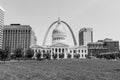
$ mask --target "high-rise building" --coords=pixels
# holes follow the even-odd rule
[[[34,45],[38,44],[37,43],[37,39],[33,30],[31,32],[31,46]]]
[[[4,10],[1,6],[0,8],[0,49],[2,49],[3,37],[3,31],[4,19]]]
[[[11,52],[16,49],[18,48],[22,48],[24,51],[30,47],[31,43],[31,27],[28,25],[13,24],[9,25],[4,25],[3,34],[3,49],[7,47],[9,47]]]
[[[87,44],[93,42],[93,33],[92,28],[84,28],[80,29],[78,36],[79,34],[79,46],[82,45],[88,46],[87,45]]]

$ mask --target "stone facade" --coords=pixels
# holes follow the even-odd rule
[[[60,43],[52,45],[51,46],[43,47],[37,45],[31,46],[31,50],[32,48],[34,50],[34,54],[33,58],[36,59],[37,59],[37,56],[35,55],[39,54],[42,56],[39,58],[46,58],[46,56],[43,56],[47,54],[50,56],[49,59],[66,59],[70,58],[71,59],[75,58],[82,59],[82,58],[85,59],[88,54],[88,50],[87,46],[72,47],[69,47],[68,45]]]

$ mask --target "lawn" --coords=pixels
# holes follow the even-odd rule
[[[14,62],[6,62],[4,65],[1,61],[0,64],[0,80],[120,80],[120,61],[107,60],[103,60],[91,59],[93,60],[85,59],[67,59],[65,60],[46,60],[40,61],[30,60]]]

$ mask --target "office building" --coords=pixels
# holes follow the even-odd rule
[[[4,25],[3,34],[3,49],[7,47],[9,47],[11,52],[14,52],[12,51],[18,48],[22,48],[25,52],[26,48],[27,50],[31,44],[31,27],[28,25],[13,24],[9,25]]]
[[[0,49],[2,49],[3,37],[3,31],[4,19],[4,10],[1,6],[0,8]]]
[[[84,28],[80,29],[78,36],[79,36],[79,46],[82,45],[88,46],[87,45],[87,44],[93,42],[93,33],[92,28]]]
[[[38,44],[37,43],[37,37],[35,35],[34,31],[32,29],[31,34],[31,42],[30,46]]]

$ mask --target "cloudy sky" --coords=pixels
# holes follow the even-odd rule
[[[35,33],[37,37],[37,43],[38,45],[42,45],[45,33],[52,22],[56,21],[58,17],[59,16],[60,16],[62,20],[67,22],[71,27],[72,28],[78,42],[78,32],[81,28],[85,27],[89,27],[93,28],[93,31],[94,41],[97,41],[98,39],[111,38],[115,40],[120,40],[120,0],[0,0],[0,6],[2,6],[5,10],[5,20],[4,24],[7,25],[13,23],[17,23],[30,25],[35,32]]]

